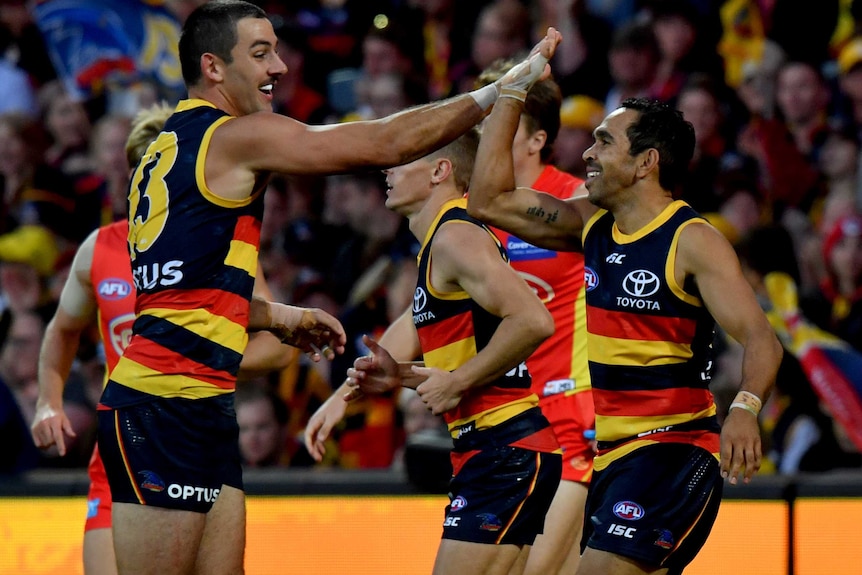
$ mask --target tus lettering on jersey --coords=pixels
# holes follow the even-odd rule
[[[178,260],[172,260],[162,264],[156,263],[144,265],[138,265],[133,268],[133,276],[136,288],[142,291],[152,290],[157,287],[167,287],[178,284],[183,279],[183,273],[181,268],[185,262]]]

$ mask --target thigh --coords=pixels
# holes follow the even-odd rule
[[[112,511],[113,537],[119,575],[184,575],[193,573],[199,545],[205,526],[206,515],[195,512],[115,502]]]
[[[206,517],[206,523],[200,544],[194,572],[203,575],[234,575],[243,573],[246,524],[245,495],[243,491],[227,486],[223,486],[215,503]]]
[[[526,575],[544,575],[560,573],[574,573],[580,556],[580,539],[583,527],[584,511],[587,494],[587,487],[580,483],[569,481],[561,481],[545,520],[544,531],[536,540],[530,551],[525,571]]]
[[[465,463],[455,466],[458,470],[450,485],[451,502],[446,511],[443,538],[475,543],[531,545],[543,528],[545,516],[558,486],[561,468],[561,458],[559,454],[539,452],[512,446],[488,447],[469,456]]]
[[[577,575],[666,575],[669,571],[664,568],[652,568],[630,559],[607,552],[589,548],[584,553],[578,566]]]
[[[585,521],[582,545],[630,559],[653,568],[666,567],[672,571],[683,568],[702,547],[716,518],[723,486],[716,457],[700,447],[685,444],[659,443],[640,448],[616,461],[595,474],[589,491],[586,512],[591,521]]]
[[[87,575],[117,575],[117,570],[116,561],[110,524],[108,527],[92,529],[86,531],[84,536],[83,547],[83,553],[84,573]]]
[[[242,489],[241,469],[238,450],[238,431],[231,395],[197,400],[170,399],[158,398],[151,401],[113,410],[99,412],[99,448],[107,475],[113,501],[203,513],[207,513],[217,499],[222,484]]]
[[[443,539],[439,546],[432,575],[450,575],[456,573],[460,575],[508,575],[517,562],[525,546],[485,544]]]

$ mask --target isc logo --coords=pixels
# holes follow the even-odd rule
[[[458,527],[461,517],[455,516],[447,516],[443,525],[445,527]]]
[[[636,532],[636,528],[632,527],[627,527],[623,525],[619,525],[614,523],[610,525],[609,530],[608,528],[607,533],[618,536],[622,536],[626,538],[633,539],[633,533]]]
[[[638,504],[631,501],[620,501],[613,506],[613,513],[618,517],[625,520],[638,520],[644,516],[644,509]]]

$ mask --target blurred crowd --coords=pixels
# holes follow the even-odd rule
[[[582,152],[592,143],[591,130],[626,97],[652,96],[676,106],[695,127],[696,150],[681,197],[709,219],[738,248],[745,271],[767,309],[771,304],[763,279],[769,272],[786,272],[797,284],[801,309],[810,322],[862,350],[862,0],[820,0],[816,6],[792,0],[305,0],[292,2],[258,1],[270,13],[280,40],[279,54],[290,70],[274,88],[274,111],[314,125],[376,118],[404,108],[471,90],[480,72],[498,59],[520,55],[553,24],[565,38],[551,65],[564,97],[554,155],[555,165],[583,178]],[[77,245],[97,226],[124,216],[129,169],[123,147],[133,114],[163,97],[159,86],[143,83],[80,97],[58,75],[34,18],[24,0],[1,0],[0,19],[0,369],[0,474],[40,467],[85,467],[94,441],[95,411],[104,379],[101,345],[94,332],[83,345],[66,390],[66,408],[77,433],[65,458],[37,452],[28,433],[37,395],[37,362],[45,322],[51,317]],[[288,368],[240,384],[235,398],[242,454],[248,467],[313,465],[300,440],[306,421],[342,381],[355,356],[363,354],[362,334],[378,334],[412,302],[418,246],[402,219],[385,207],[386,188],[381,174],[369,173],[317,178],[273,178],[267,191],[260,257],[266,277],[277,301],[322,308],[342,319],[349,339],[345,355],[316,365],[298,353]],[[860,451],[813,388],[800,362],[788,352],[774,392],[761,417],[769,468],[778,473],[861,467]],[[407,437],[420,432],[446,435],[442,421],[430,415],[409,389],[399,394],[356,400],[332,440],[323,465],[350,468],[401,466]],[[721,413],[738,387],[739,355],[736,344],[718,333],[716,373],[712,383]],[[165,2],[179,21],[200,0]]]

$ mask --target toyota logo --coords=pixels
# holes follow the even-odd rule
[[[636,270],[631,272],[624,278],[622,286],[626,293],[635,297],[647,297],[656,293],[661,285],[658,276],[649,270]]]
[[[423,288],[417,287],[414,293],[413,304],[412,311],[416,313],[421,311],[425,307],[427,303],[427,297],[426,293]]]

